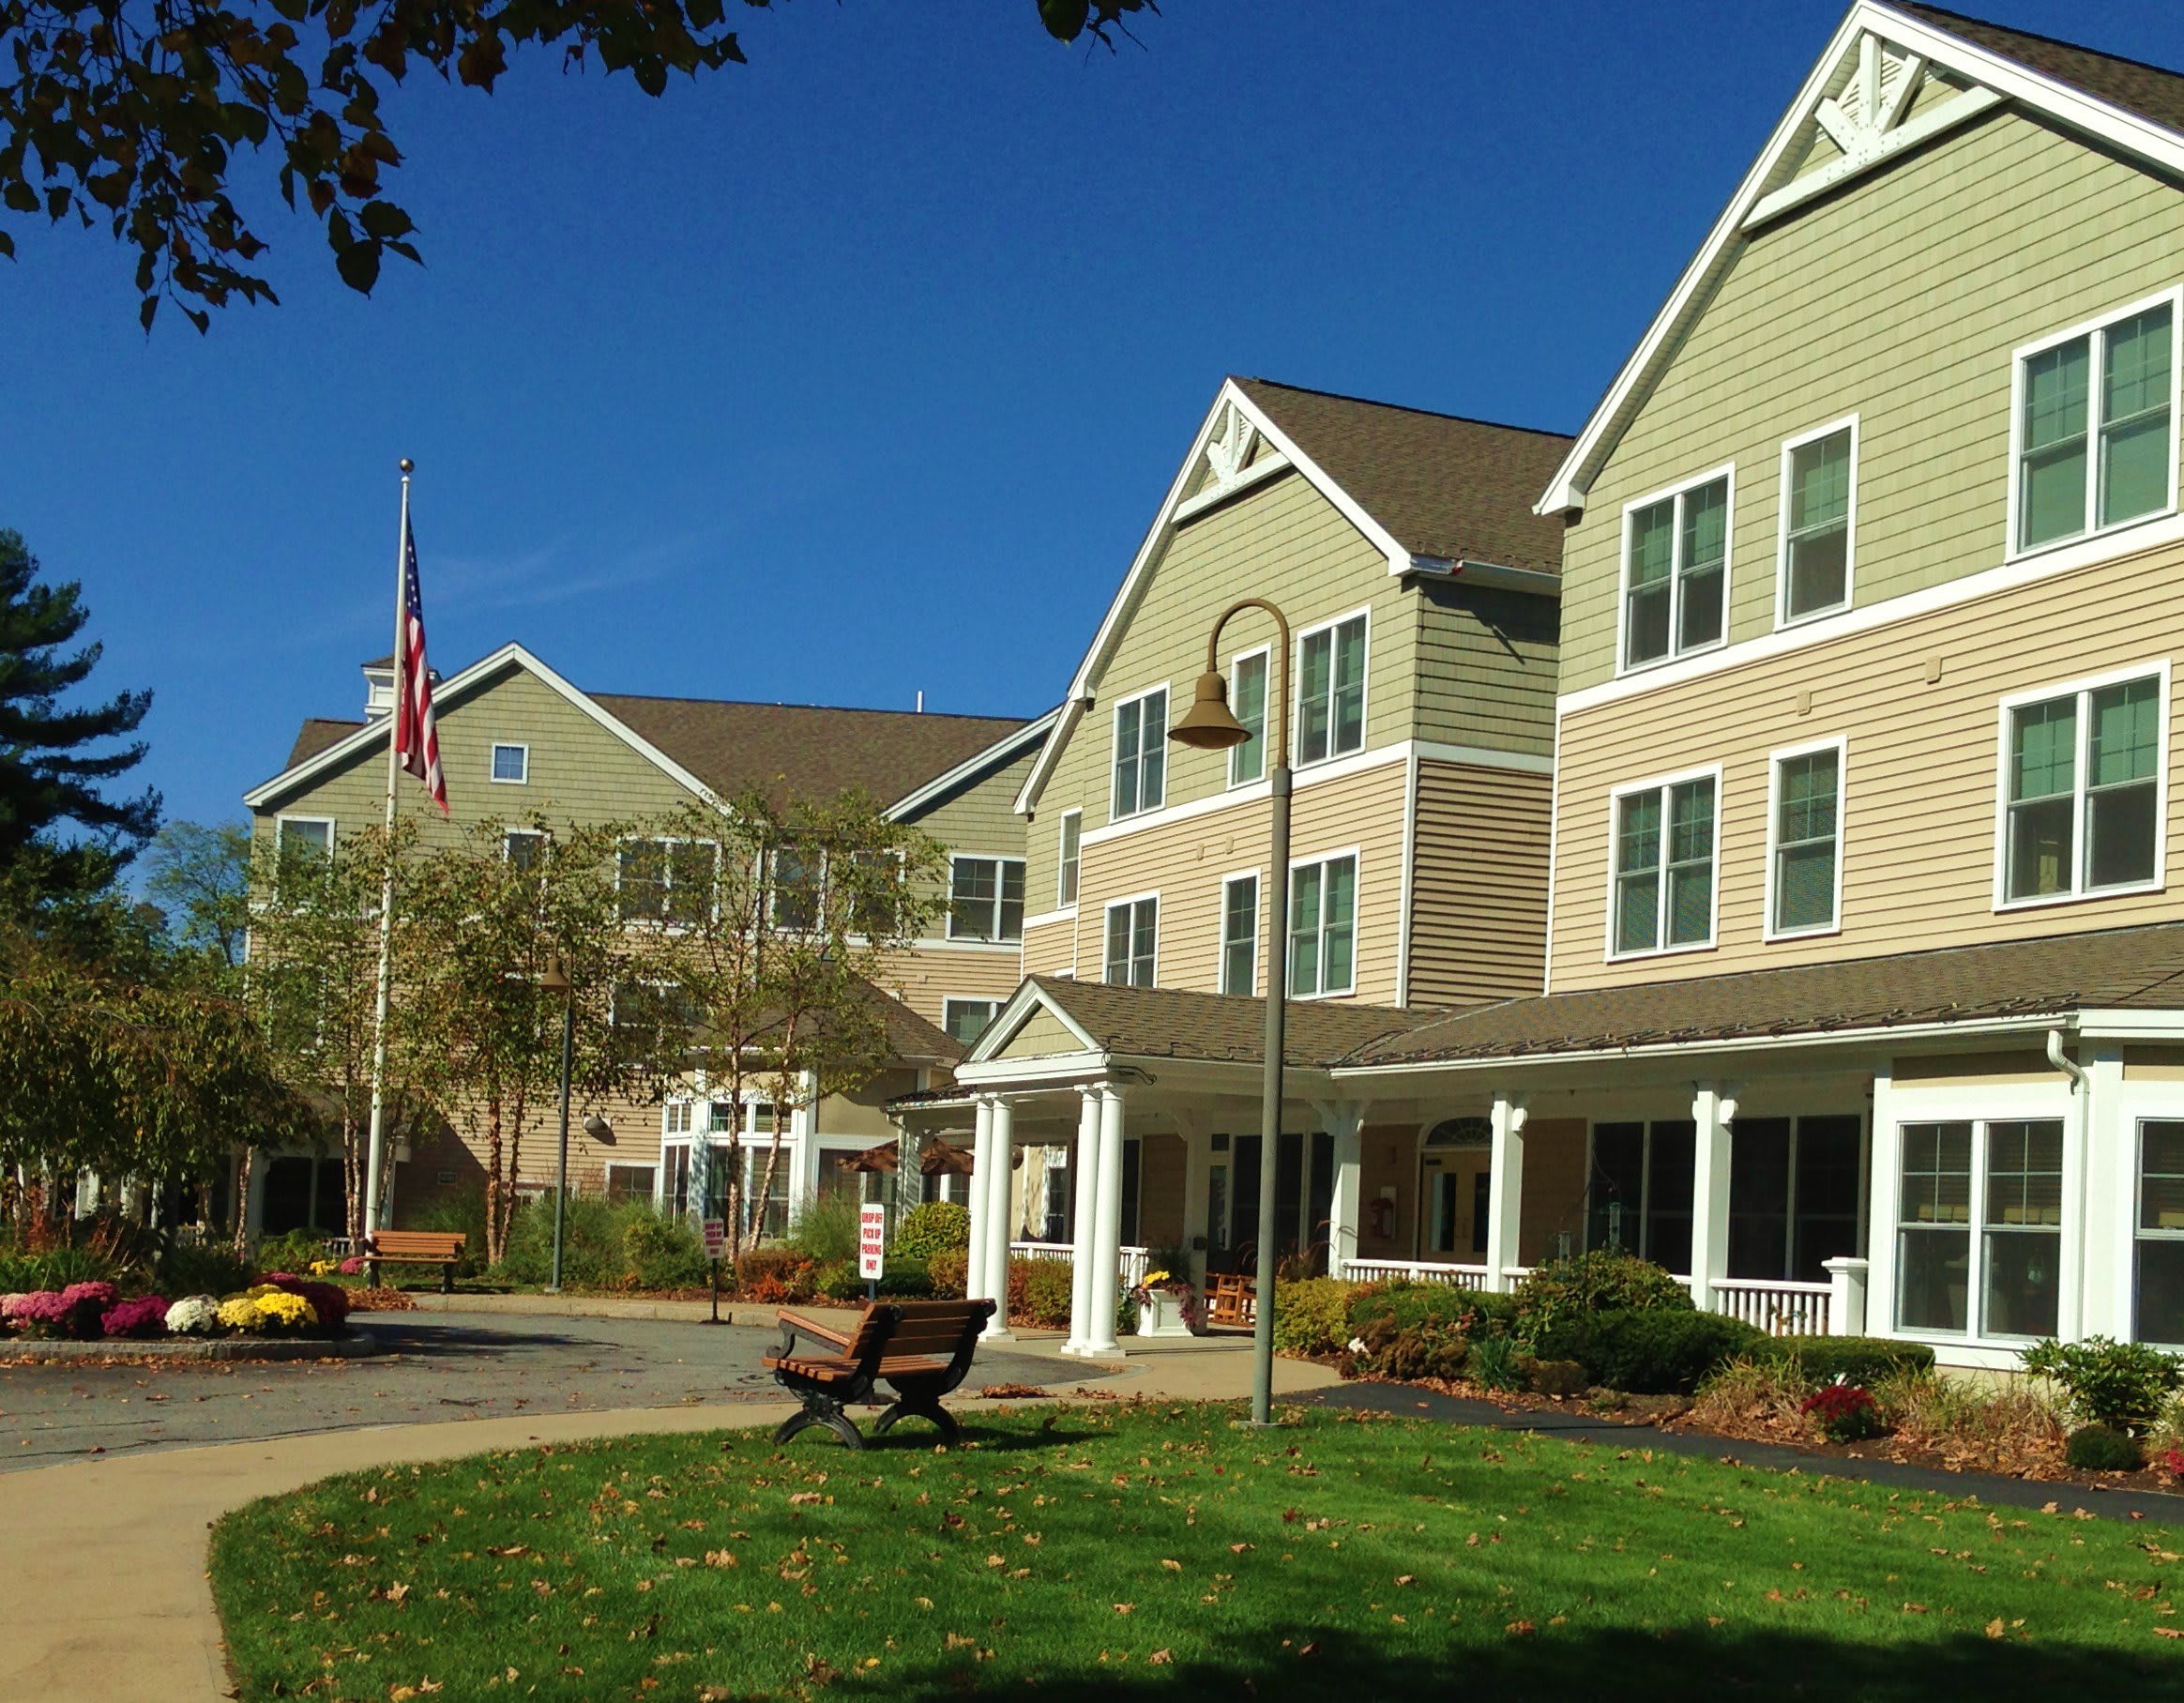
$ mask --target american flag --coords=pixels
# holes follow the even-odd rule
[[[403,769],[422,781],[443,814],[449,813],[437,737],[431,672],[427,662],[417,561],[414,535],[404,524],[403,631],[397,661],[398,677],[393,746]]]

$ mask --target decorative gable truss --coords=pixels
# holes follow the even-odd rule
[[[1821,99],[1812,111],[1812,131],[1806,170],[1789,183],[1760,198],[1745,217],[1742,228],[1748,232],[1907,150],[1989,110],[2003,99],[1994,90],[1942,75],[1925,55],[1866,29],[1838,55],[1828,77],[1836,92]]]
[[[1251,414],[1233,398],[1222,401],[1186,486],[1188,494],[1176,507],[1174,521],[1183,521],[1291,465],[1289,458],[1270,441]]]

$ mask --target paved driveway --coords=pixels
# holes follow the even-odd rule
[[[695,1322],[450,1313],[364,1315],[353,1322],[384,1340],[395,1352],[358,1360],[288,1363],[175,1362],[148,1365],[63,1364],[0,1367],[0,1472],[87,1458],[378,1425],[782,1399],[759,1360],[779,1338],[774,1330]],[[1084,1383],[1097,1369],[1043,1357],[990,1349],[979,1352],[963,1393],[999,1383]]]

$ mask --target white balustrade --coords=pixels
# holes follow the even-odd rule
[[[1713,1309],[1777,1336],[1825,1335],[1829,1332],[1830,1285],[1782,1281],[1718,1279],[1712,1283]]]
[[[1485,1289],[1487,1271],[1483,1266],[1427,1262],[1352,1259],[1344,1262],[1344,1276],[1357,1282],[1380,1282],[1395,1280],[1445,1285],[1473,1292]]]
[[[1119,1250],[1118,1274],[1122,1288],[1127,1291],[1141,1284],[1149,1269],[1150,1249],[1145,1246],[1125,1245]],[[1010,1257],[1036,1260],[1071,1260],[1074,1254],[1073,1245],[1066,1242],[1014,1241],[1009,1244]]]

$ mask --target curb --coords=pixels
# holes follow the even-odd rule
[[[26,1343],[0,1354],[0,1365],[49,1363],[67,1361],[133,1361],[144,1360],[264,1361],[267,1362],[361,1358],[383,1353],[383,1345],[368,1334],[328,1339],[281,1339],[254,1341],[241,1338],[191,1341],[115,1339],[96,1342],[61,1340]]]

